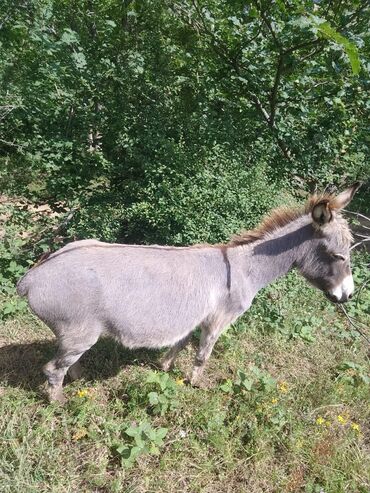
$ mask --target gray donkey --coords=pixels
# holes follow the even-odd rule
[[[249,308],[256,293],[265,286],[296,267],[308,281],[321,290],[334,302],[345,302],[351,297],[354,287],[350,266],[350,252],[351,235],[346,221],[340,214],[340,210],[350,202],[359,185],[355,184],[337,196],[330,195],[312,196],[302,209],[276,209],[254,230],[242,233],[225,244],[181,247],[108,244],[93,240],[76,241],[67,245],[32,268],[19,280],[17,288],[20,295],[27,296],[32,311],[51,328],[58,340],[58,354],[43,368],[48,380],[48,392],[50,400],[63,401],[62,384],[67,370],[73,379],[78,377],[80,371],[78,360],[104,333],[112,336],[129,348],[153,348],[170,347],[162,362],[163,369],[168,370],[174,363],[177,353],[185,346],[196,326],[201,328],[201,337],[191,378],[191,384],[197,384],[215,343],[223,329],[234,321]]]

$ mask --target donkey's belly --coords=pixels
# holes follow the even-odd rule
[[[121,287],[117,286],[102,292],[104,311],[105,325],[114,336],[120,340],[124,346],[131,348],[143,347],[156,348],[173,345],[194,330],[207,316],[212,309],[210,305],[209,296],[199,281],[192,278],[186,283],[177,278],[172,278],[170,273],[167,277],[163,274],[150,277],[148,275],[139,277],[125,275]]]
[[[153,320],[152,325],[148,322],[137,321],[136,324],[130,323],[127,319],[121,321],[108,324],[108,333],[120,342],[124,346],[128,348],[159,348],[172,346],[184,338],[196,328],[201,323],[194,320],[191,323],[179,325],[178,321],[174,320],[171,326],[164,324],[161,326]]]
[[[108,332],[121,342],[125,347],[132,348],[146,347],[149,348],[159,348],[167,346],[172,346],[185,337],[203,322],[207,314],[205,309],[195,305],[185,307],[178,304],[155,306],[144,303],[135,302],[128,305],[121,305],[119,309],[113,314],[109,316],[105,324],[108,329]]]
[[[131,332],[124,329],[116,329],[110,330],[110,334],[116,339],[125,347],[132,349],[139,348],[149,348],[156,349],[173,346],[193,331],[195,327],[188,329],[189,330],[173,333],[175,332],[153,331],[144,332],[142,331]]]

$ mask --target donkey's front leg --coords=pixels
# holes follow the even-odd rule
[[[201,378],[207,361],[211,355],[214,345],[223,329],[223,326],[218,326],[216,327],[203,327],[201,332],[201,336],[198,350],[196,355],[193,369],[191,379],[191,384],[195,386],[199,384]]]

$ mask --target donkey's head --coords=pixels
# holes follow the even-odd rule
[[[299,263],[298,267],[307,280],[323,291],[330,300],[339,303],[347,301],[353,295],[354,285],[350,265],[350,246],[352,238],[347,222],[340,214],[340,210],[348,205],[359,186],[358,182],[352,186],[337,196],[330,196],[312,197],[309,210],[312,217],[313,237],[309,247]]]

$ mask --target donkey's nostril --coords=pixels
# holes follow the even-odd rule
[[[348,295],[348,299],[354,298],[353,297],[353,293],[352,293]]]

